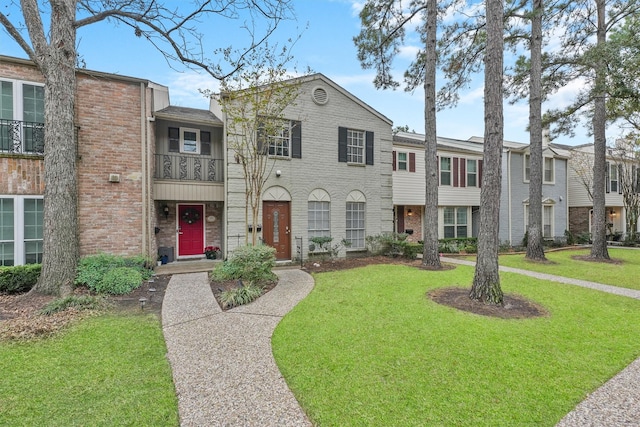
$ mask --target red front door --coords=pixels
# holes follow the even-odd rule
[[[289,202],[284,201],[265,201],[263,204],[263,238],[266,245],[276,248],[276,260],[291,260],[290,222],[290,207]]]
[[[178,256],[187,256],[202,255],[204,248],[204,230],[203,209],[203,205],[179,205],[178,210]]]

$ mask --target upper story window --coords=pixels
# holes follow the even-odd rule
[[[619,175],[618,166],[614,164],[611,165],[607,164],[609,173],[608,179],[609,183],[609,191],[612,192],[618,192],[619,190]]]
[[[198,129],[181,127],[169,127],[168,131],[169,143],[169,152],[176,152],[194,154],[211,155],[211,134],[207,131],[202,131]]]
[[[477,160],[473,159],[467,159],[466,164],[466,183],[467,187],[478,187],[478,171]]]
[[[370,131],[365,131],[339,127],[338,130],[338,161],[358,165],[374,165],[374,133]]]
[[[416,155],[415,152],[403,152],[394,150],[392,153],[393,155],[393,171],[401,171],[416,172],[416,163],[415,159]]]
[[[400,171],[407,171],[408,167],[407,158],[407,153],[405,152],[398,152],[397,155],[397,170]]]
[[[549,157],[545,157],[544,159],[543,180],[544,183],[552,183],[555,181],[554,166],[554,158]]]
[[[258,149],[260,153],[267,154],[271,156],[287,158],[302,158],[301,147],[301,122],[292,120],[281,120],[277,119],[269,120],[265,118],[263,122],[259,124],[257,139]]]
[[[439,167],[440,169],[440,186],[451,186],[451,178],[452,172],[451,167],[452,165],[450,157],[440,157]]]
[[[267,136],[268,146],[268,154],[273,156],[284,157],[290,157],[291,137],[291,122],[287,121],[276,126],[271,134]]]
[[[40,84],[29,83],[17,81],[3,80],[0,83],[0,151],[31,153],[42,153],[44,149],[44,86]]]
[[[363,131],[348,129],[347,132],[347,162],[349,163],[364,164],[364,144],[365,136]]]
[[[553,157],[543,157],[543,183],[549,184],[553,184],[555,180],[555,163]],[[529,183],[530,179],[530,155],[525,153],[524,158],[524,181]]]

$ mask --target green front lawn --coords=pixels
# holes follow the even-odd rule
[[[157,317],[136,315],[103,315],[85,320],[53,338],[21,343],[0,343],[0,425],[15,426],[21,425],[30,426],[178,426],[177,401],[170,368],[166,356],[166,347]]]
[[[523,425],[552,426],[587,395],[640,355],[640,301],[567,285],[561,285],[514,274],[501,274],[504,292],[521,294],[543,305],[550,312],[548,317],[523,320],[504,320],[479,316],[436,304],[424,296],[430,289],[449,286],[471,287],[473,268],[460,266],[454,270],[434,272],[403,266],[377,265],[359,269],[317,274],[314,291],[281,321],[273,335],[273,351],[280,369],[297,398],[314,423],[321,426],[421,426],[430,425],[507,426]]]
[[[623,261],[618,264],[606,264],[594,262],[575,260],[571,257],[578,255],[589,255],[590,251],[586,249],[582,250],[564,250],[545,253],[546,258],[553,263],[539,263],[526,260],[524,255],[500,255],[499,260],[500,265],[562,276],[633,289],[640,290],[640,254],[640,250],[632,249],[608,248],[611,259]]]

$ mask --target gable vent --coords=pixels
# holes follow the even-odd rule
[[[327,92],[324,88],[320,87],[317,87],[313,89],[312,97],[314,102],[319,105],[323,105],[327,103],[328,101],[328,96]]]

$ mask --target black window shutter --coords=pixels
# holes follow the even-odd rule
[[[374,165],[374,133],[370,131],[367,131],[366,134],[365,145],[366,143],[366,164],[369,165]]]
[[[410,152],[409,155],[409,172],[415,172],[416,170],[415,154],[414,152]]]
[[[339,127],[338,132],[338,162],[347,162],[347,128]]]
[[[211,155],[211,147],[210,132],[201,131],[200,133],[201,143],[201,149],[200,151],[202,155]]]
[[[168,151],[171,152],[179,152],[180,146],[180,133],[179,128],[171,127],[169,127],[168,130],[169,142]]]
[[[618,167],[618,173],[617,177],[618,183],[618,193],[621,194],[622,194],[622,187],[621,183],[622,171],[622,164],[619,164]]]
[[[291,158],[302,158],[301,147],[301,121],[292,121],[292,142],[291,140],[292,145]]]
[[[257,150],[258,154],[267,154],[268,147],[266,144],[266,133],[265,126],[264,122],[260,122],[258,123],[257,134],[257,138],[256,142],[257,146]]]
[[[608,161],[606,164],[606,193],[610,193],[611,176],[610,173],[610,164]]]

